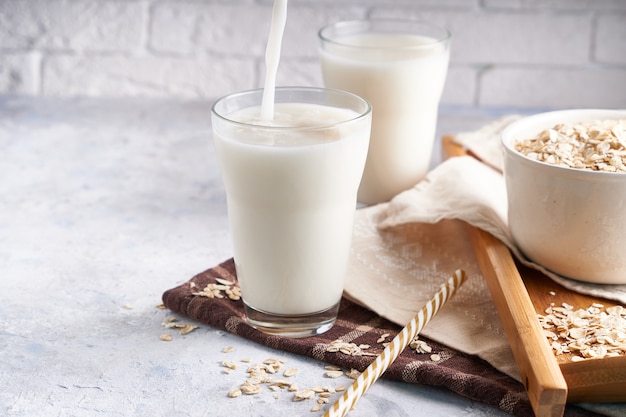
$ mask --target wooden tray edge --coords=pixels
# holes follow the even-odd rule
[[[598,366],[598,360],[587,360],[573,363],[571,362],[559,364],[569,388],[568,401],[575,402],[622,402],[626,401],[626,356],[619,356],[617,357],[602,358],[602,366]]]
[[[568,387],[560,368],[546,340],[536,315],[535,310],[509,249],[497,239],[488,233],[468,225],[468,230],[476,255],[497,309],[522,378],[523,383],[528,393],[530,402],[537,417],[558,417],[564,414],[568,393]],[[443,137],[444,154],[449,157],[460,156],[467,154],[462,148],[454,143],[452,137]]]

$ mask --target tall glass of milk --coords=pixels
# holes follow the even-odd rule
[[[448,70],[450,34],[447,30],[427,23],[404,20],[368,20],[364,21],[345,21],[329,25],[319,30],[320,46],[320,60],[325,87],[350,91],[368,100],[373,106],[373,116],[370,146],[363,178],[358,193],[359,202],[369,204],[387,201],[400,192],[412,187],[422,179],[429,170],[435,135],[439,103]]]
[[[367,101],[351,93],[320,88],[280,87],[275,90],[274,114],[271,120],[261,117],[262,89],[237,93],[218,99],[211,110],[214,142],[226,191],[229,222],[232,234],[236,271],[249,324],[266,333],[295,337],[302,337],[321,333],[331,328],[335,321],[343,289],[351,243],[357,192],[366,160],[371,126],[371,106]]]

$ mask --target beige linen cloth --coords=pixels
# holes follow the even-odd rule
[[[604,297],[626,303],[626,285],[603,286],[581,283],[552,274],[524,258],[515,247],[508,231],[506,191],[502,174],[502,156],[499,132],[517,116],[507,116],[477,131],[458,135],[456,141],[477,155],[485,164],[469,156],[450,158],[430,172],[427,178],[413,188],[398,195],[390,202],[369,207],[357,211],[351,259],[345,291],[347,297],[400,325],[405,325],[455,269],[465,269],[469,278],[459,292],[421,333],[427,337],[463,352],[479,356],[501,371],[519,380],[519,374],[499,318],[474,253],[462,220],[491,233],[505,243],[524,264],[539,269],[564,286],[579,292]]]

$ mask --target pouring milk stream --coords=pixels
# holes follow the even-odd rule
[[[265,55],[266,73],[262,103],[261,108],[261,118],[264,120],[272,120],[274,117],[274,99],[276,80],[280,57],[282,44],[282,40],[287,17],[287,4],[288,0],[276,0],[273,6],[273,10],[269,36]]]

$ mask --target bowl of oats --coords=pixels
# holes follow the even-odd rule
[[[562,276],[583,281],[601,284],[626,284],[626,110],[577,109],[548,112],[522,118],[510,124],[501,134],[504,147],[504,174],[507,192],[509,229],[516,245],[529,259]]]

